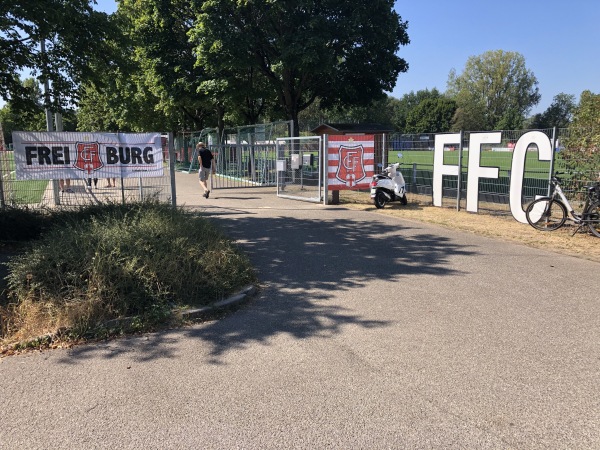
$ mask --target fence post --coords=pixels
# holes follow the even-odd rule
[[[324,188],[323,202],[324,206],[329,204],[328,195],[328,135],[324,133],[322,140],[322,162],[320,170],[322,174],[323,180],[323,190]]]
[[[173,132],[169,132],[168,135],[169,157],[169,170],[170,174],[171,194],[171,203],[174,208],[177,205],[176,200],[176,191],[175,168],[175,155],[174,136]]]
[[[556,148],[557,132],[557,128],[555,125],[552,130],[552,157],[550,163],[550,168],[548,177],[548,181],[547,196],[551,196],[551,181],[552,175],[554,172],[554,168]]]
[[[412,180],[413,192],[418,193],[417,180],[417,163],[413,163],[412,178]]]
[[[457,192],[457,205],[456,207],[457,211],[460,211],[461,194],[462,184],[462,168],[463,146],[463,129],[460,132],[459,152],[458,163],[458,169]]]
[[[3,178],[4,164],[4,152],[0,150],[0,209],[4,210],[6,207],[4,192],[4,182]]]
[[[387,166],[386,162],[387,158],[386,159],[387,155],[386,138],[387,134],[383,132],[382,137],[382,168],[386,167]]]

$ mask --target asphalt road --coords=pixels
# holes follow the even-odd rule
[[[177,174],[178,204],[201,209],[238,241],[259,269],[261,292],[238,311],[222,319],[182,329],[0,360],[0,449],[58,448],[229,449],[333,448],[346,449],[421,448],[600,449],[600,264],[416,222],[371,213],[276,198],[271,189],[213,191],[209,199],[202,199],[195,175]]]

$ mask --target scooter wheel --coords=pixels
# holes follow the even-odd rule
[[[374,199],[374,203],[377,209],[385,208],[384,207],[387,201],[385,194],[383,192],[379,191],[380,192],[377,192]]]

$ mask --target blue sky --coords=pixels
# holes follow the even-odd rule
[[[480,55],[489,50],[498,50],[518,52],[524,56],[527,68],[536,76],[542,99],[539,104],[533,108],[532,113],[544,111],[551,103],[554,96],[560,93],[575,95],[577,102],[584,89],[600,94],[600,0],[573,0],[569,1],[547,0],[397,0],[394,7],[404,21],[408,21],[408,33],[411,43],[400,49],[399,55],[409,63],[409,71],[401,74],[391,95],[398,98],[412,91],[435,88],[445,92],[449,72],[453,68],[461,74],[469,57]],[[111,13],[116,10],[115,0],[97,0],[97,9]]]
[[[408,21],[408,33],[411,43],[400,49],[399,55],[409,63],[409,71],[399,75],[395,88],[391,94],[398,98],[412,91],[436,88],[442,92],[446,90],[446,83],[451,69],[462,72],[469,57],[480,55],[489,50],[500,50],[517,52],[524,56],[527,68],[536,76],[541,96],[540,103],[532,109],[532,113],[543,112],[552,102],[553,97],[561,92],[574,95],[577,102],[584,89],[600,94],[600,0],[492,0],[396,0],[395,8],[404,21]],[[110,13],[116,9],[115,0],[98,0],[98,8]]]
[[[568,1],[546,0],[506,0],[502,1],[478,0],[396,0],[395,8],[404,21],[408,21],[408,33],[411,43],[400,49],[399,55],[409,63],[409,71],[400,75],[392,95],[398,98],[409,92],[433,87],[445,92],[449,72],[453,67],[459,74],[463,71],[468,57],[480,55],[489,50],[498,50],[518,52],[525,58],[526,66],[537,77],[541,100],[531,113],[543,112],[552,102],[554,96],[562,92],[575,95],[577,102],[584,89],[600,94],[600,0],[574,0]]]

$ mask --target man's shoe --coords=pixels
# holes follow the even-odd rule
[[[201,195],[205,198],[208,198],[208,196],[206,192]]]
[[[208,200],[210,193],[210,191],[207,191],[206,193],[206,197]]]

